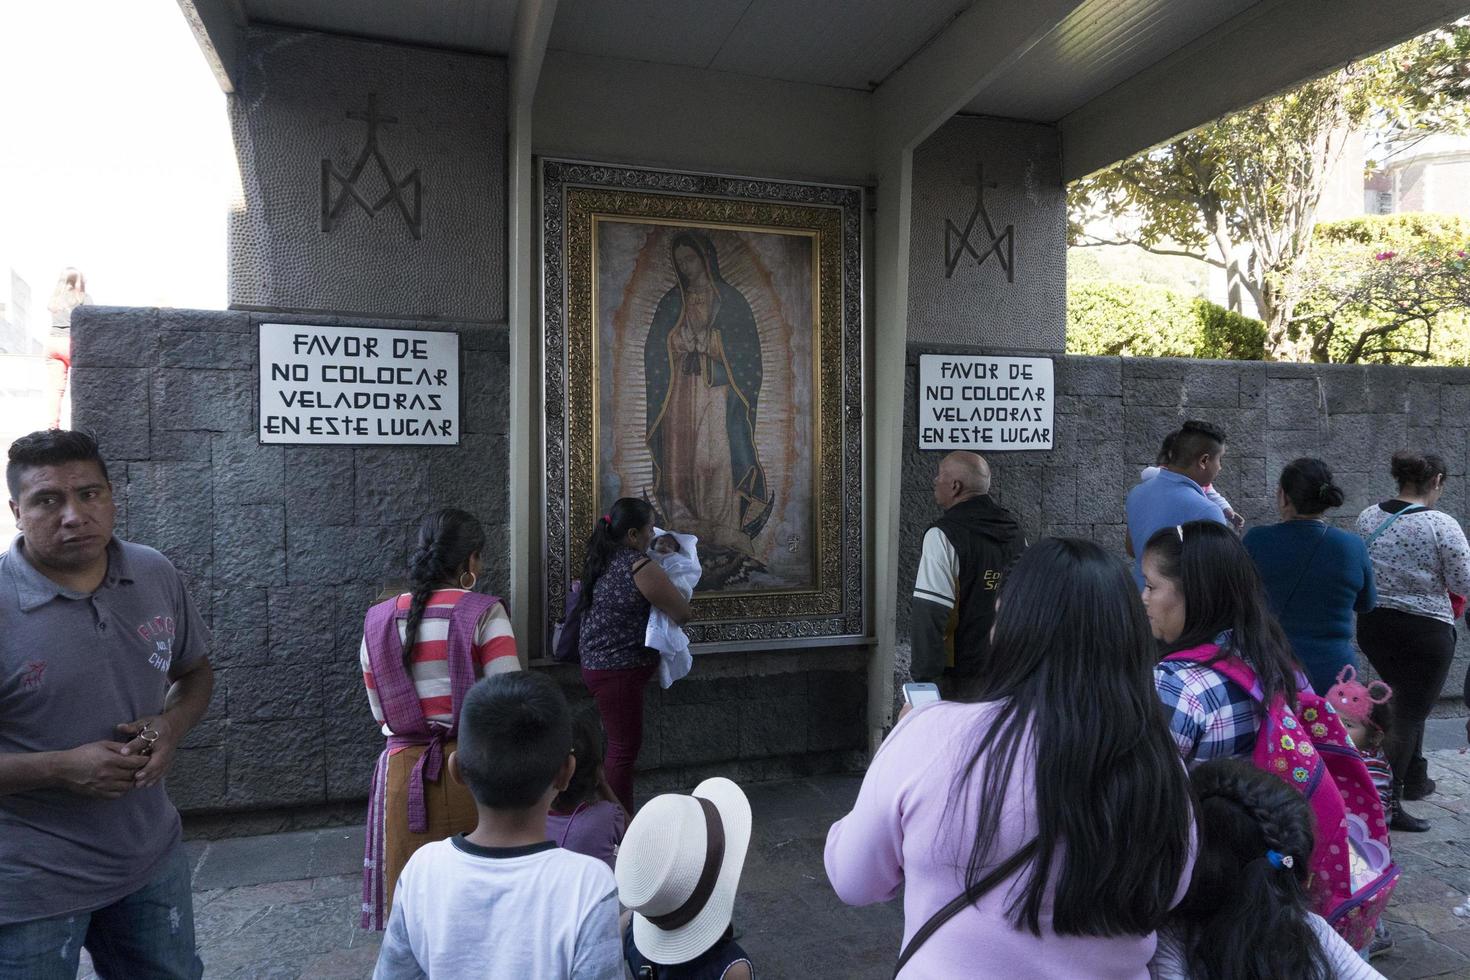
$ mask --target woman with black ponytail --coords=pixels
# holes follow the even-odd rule
[[[579,602],[572,615],[582,616],[578,649],[583,679],[595,701],[607,735],[605,777],[627,813],[633,814],[634,765],[641,746],[644,692],[660,661],[659,653],[643,645],[650,608],[655,605],[680,626],[689,620],[692,608],[661,567],[646,555],[653,536],[654,508],[644,500],[622,497],[597,521],[588,538]]]
[[[1188,892],[1159,933],[1158,947],[1149,970],[1154,980],[1381,980],[1381,975],[1364,961],[1322,918],[1311,911],[1307,895],[1308,865],[1315,843],[1312,812],[1306,798],[1282,780],[1243,760],[1221,759],[1201,765],[1191,776],[1198,803],[1199,850]]]
[[[1316,693],[1325,696],[1344,666],[1358,667],[1353,641],[1356,614],[1372,609],[1376,600],[1373,567],[1362,541],[1357,534],[1328,526],[1324,512],[1342,505],[1344,496],[1326,463],[1316,458],[1298,458],[1287,465],[1281,473],[1276,498],[1281,523],[1254,528],[1242,540],[1258,568],[1266,594],[1298,661],[1306,672]]]
[[[516,646],[505,607],[498,598],[474,591],[479,581],[485,537],[480,521],[462,510],[446,509],[429,514],[420,525],[417,542],[408,564],[409,591],[371,607],[366,615],[360,661],[372,713],[388,742],[374,771],[367,824],[361,928],[382,930],[398,876],[415,850],[424,844],[474,830],[478,820],[475,802],[466,787],[446,777],[445,761],[454,749],[461,704],[470,687],[483,676],[520,669]]]

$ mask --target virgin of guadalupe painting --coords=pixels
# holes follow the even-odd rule
[[[664,193],[634,187],[642,178],[655,185],[670,179],[655,172],[548,163],[548,173],[585,173],[616,186],[547,186],[545,203],[565,220],[551,220],[546,282],[564,289],[565,306],[547,312],[548,356],[564,356],[565,375],[547,375],[548,504],[548,606],[566,595],[560,581],[576,577],[589,528],[621,496],[639,497],[653,504],[657,526],[697,536],[701,568],[691,640],[740,639],[764,636],[850,635],[861,630],[861,416],[841,410],[847,378],[860,379],[860,272],[860,227],[860,194],[850,189],[829,189],[842,206]],[[769,185],[785,195],[801,185]],[[765,190],[758,181],[741,190]]]
[[[755,439],[763,376],[761,339],[752,306],[739,289],[721,277],[718,253],[708,234],[689,229],[671,236],[670,260],[678,282],[660,298],[643,348],[648,448],[652,463],[652,492],[662,525],[698,535],[706,588],[723,585],[763,567],[753,544],[772,514],[772,497]]]
[[[698,536],[702,592],[807,589],[814,582],[814,457],[816,368],[813,343],[814,236],[803,231],[662,223],[607,215],[594,220],[597,268],[595,347],[598,365],[594,406],[598,452],[596,481],[603,504],[630,494],[653,503],[658,526]]]

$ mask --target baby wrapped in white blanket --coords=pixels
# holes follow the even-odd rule
[[[665,531],[656,527],[649,556],[661,565],[673,584],[686,599],[690,599],[702,573],[697,554],[698,537],[692,535]],[[661,685],[664,689],[690,672],[692,661],[688,638],[683,629],[655,606],[650,611],[645,638],[645,645],[658,651],[661,656],[659,671]]]

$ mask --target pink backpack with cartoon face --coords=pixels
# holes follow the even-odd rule
[[[1258,731],[1252,761],[1258,767],[1277,776],[1306,796],[1315,817],[1316,844],[1309,862],[1308,894],[1313,908],[1356,950],[1365,948],[1399,878],[1399,869],[1391,860],[1386,816],[1372,779],[1332,705],[1308,689],[1299,693],[1296,713],[1280,694],[1264,706],[1264,718]],[[1228,656],[1209,664],[1219,649],[1211,643],[1165,657],[1209,667],[1247,692],[1258,703],[1263,703],[1263,692],[1254,671],[1239,658]]]

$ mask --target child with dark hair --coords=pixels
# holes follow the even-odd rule
[[[594,706],[588,705],[578,712],[573,725],[573,746],[577,767],[566,789],[555,798],[546,819],[547,836],[561,847],[602,860],[611,868],[615,867],[616,856],[627,825],[627,816],[606,779],[603,763],[605,735]]]
[[[661,686],[666,689],[693,669],[689,638],[684,630],[659,608],[655,605],[650,611],[645,634],[645,644],[660,654],[658,673]],[[693,592],[702,575],[702,566],[697,552],[698,538],[692,535],[655,529],[655,538],[649,553],[664,570],[672,584],[686,600],[692,600]]]
[[[601,861],[557,847],[546,835],[546,814],[555,796],[565,791],[576,769],[570,713],[560,689],[542,674],[519,672],[488,677],[471,688],[460,714],[458,746],[447,762],[451,778],[467,785],[477,804],[478,823],[474,831],[419,847],[400,876],[374,980],[427,977],[514,977],[526,980],[564,980],[569,977],[618,980],[622,977],[616,887],[612,874]]]
[[[1312,810],[1304,797],[1284,781],[1243,760],[1220,759],[1199,766],[1191,777],[1198,803],[1199,850],[1189,891],[1159,933],[1158,946],[1149,969],[1152,980],[1359,980],[1382,978],[1322,918],[1311,911],[1307,895],[1308,865],[1315,843]]]

